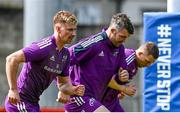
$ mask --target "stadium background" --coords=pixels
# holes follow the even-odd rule
[[[130,17],[135,26],[135,33],[125,44],[126,47],[132,48],[136,48],[144,41],[143,34],[143,12],[166,12],[167,6],[167,0],[0,0],[0,102],[0,106],[3,107],[5,97],[8,91],[8,85],[5,72],[5,57],[12,52],[21,48],[29,43],[42,37],[50,35],[52,32],[52,16],[59,10],[68,10],[73,12],[77,15],[79,22],[77,36],[76,40],[74,40],[74,43],[81,38],[98,32],[104,27],[108,24],[112,15],[119,12],[127,13]],[[138,88],[137,94],[133,97],[127,97],[121,102],[127,112],[137,112],[142,111],[143,79],[142,75],[142,71],[140,70],[137,75],[134,81]],[[48,90],[45,91],[41,97],[40,105],[44,107],[59,108],[63,108],[63,105],[55,102],[57,91],[53,83]]]

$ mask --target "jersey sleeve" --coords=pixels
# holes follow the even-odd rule
[[[38,61],[44,58],[45,56],[46,58],[47,52],[51,52],[49,51],[48,50],[48,46],[42,48],[39,46],[37,45],[39,44],[34,43],[29,46],[23,48],[22,50],[25,56],[25,62],[34,61]]]
[[[87,40],[82,41],[75,45],[69,48],[71,57],[71,61],[72,65],[75,64],[79,64],[85,62],[89,60],[97,54],[98,54],[98,53],[100,49],[99,48],[99,43],[100,45],[101,41],[106,40],[105,36],[104,38],[102,34],[98,34],[96,35],[95,35],[91,37],[86,39]]]
[[[134,75],[135,76],[137,72],[136,58],[135,50],[131,49],[126,49],[125,51],[126,57],[126,61],[128,66],[129,78],[132,79]]]
[[[74,47],[70,48],[72,47],[69,48],[71,55],[71,65],[78,64],[85,62],[89,60],[94,56],[97,54],[98,50],[94,48],[98,47],[97,46],[95,43],[91,45],[90,45],[87,47],[82,46],[82,44],[79,44]]]

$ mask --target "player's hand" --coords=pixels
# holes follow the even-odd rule
[[[125,98],[125,93],[120,91],[118,95],[118,98],[121,99]]]
[[[129,74],[127,70],[123,70],[120,66],[120,68],[118,72],[119,80],[122,82],[128,82],[129,80]]]
[[[9,90],[8,95],[8,99],[9,103],[14,104],[16,104],[20,102],[20,97],[18,91],[19,90]]]
[[[134,96],[136,92],[136,88],[135,85],[128,85],[127,87],[126,85],[123,91],[126,95],[130,96]]]
[[[63,103],[66,103],[70,101],[70,96],[63,93],[64,92],[59,91],[58,94],[58,98],[56,100],[57,102],[65,104]]]
[[[85,91],[85,86],[83,85],[77,85],[72,87],[75,87],[73,88],[74,94],[75,95],[79,96],[83,96]]]

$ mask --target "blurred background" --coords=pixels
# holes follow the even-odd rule
[[[29,44],[34,41],[38,40],[53,33],[52,18],[57,11],[62,10],[67,10],[73,12],[77,16],[79,24],[78,25],[77,37],[75,39],[72,44],[77,42],[81,38],[100,32],[104,27],[108,27],[109,22],[113,14],[121,12],[127,14],[130,18],[134,24],[135,28],[135,34],[128,39],[124,45],[128,48],[133,48],[137,49],[142,42],[143,44],[143,12],[166,12],[167,6],[167,0],[0,0],[0,102],[0,106],[3,107],[4,105],[4,101],[9,89],[5,72],[5,60],[6,56],[15,51],[22,48],[24,46]],[[126,112],[138,112],[142,111],[143,80],[143,71],[139,69],[139,71],[133,82],[135,83],[138,89],[137,94],[133,97],[127,97],[121,101],[121,102]],[[44,107],[56,107],[63,108],[63,105],[56,102],[55,101],[57,93],[57,89],[53,83],[43,94],[41,97],[40,105]]]

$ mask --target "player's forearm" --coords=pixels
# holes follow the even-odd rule
[[[16,74],[18,69],[19,63],[17,63],[14,57],[8,56],[6,59],[6,70],[7,78],[10,90],[17,90],[17,89]]]
[[[120,91],[124,91],[124,90],[126,86],[122,85],[120,85],[113,79],[112,78],[108,85],[110,88]]]
[[[118,90],[122,87],[112,78],[108,85],[110,88],[117,90]]]
[[[73,88],[74,86],[70,84],[72,83],[67,83],[61,84],[63,83],[59,84],[58,85],[58,89],[62,92],[67,95],[73,95],[74,93],[74,89]]]

